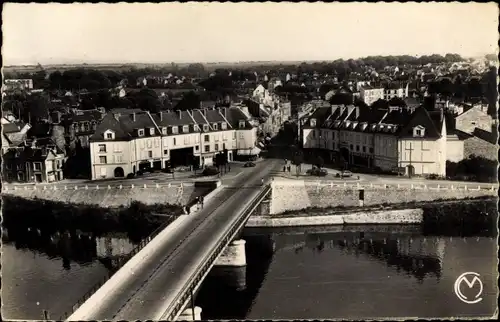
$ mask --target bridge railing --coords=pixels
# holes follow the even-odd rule
[[[140,251],[155,237],[164,229],[178,217],[175,216],[169,216],[166,220],[147,237],[142,239],[129,253],[125,255],[120,257],[117,262],[117,266],[115,272],[108,272],[104,278],[100,280],[89,290],[72,306],[71,310],[64,312],[62,316],[58,319],[61,321],[64,321],[70,316],[84,303],[100,288],[113,276],[116,271],[117,271],[127,262]]]
[[[244,225],[247,215],[261,203],[261,202],[271,190],[271,185],[266,185],[262,191],[257,196],[243,211],[241,215],[226,232],[217,245],[205,258],[201,265],[196,268],[196,272],[186,284],[184,288],[180,291],[170,307],[165,312],[166,317],[165,319],[172,322],[177,316],[194,291],[195,287],[199,284],[213,264],[218,256],[229,243],[234,236],[235,233]]]

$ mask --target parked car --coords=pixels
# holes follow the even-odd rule
[[[342,172],[342,177],[350,177],[354,174],[350,171],[347,170],[343,171]]]
[[[203,174],[205,176],[211,176],[219,174],[219,170],[214,166],[207,166],[203,171],[202,175]]]
[[[256,165],[255,163],[250,161],[251,162],[246,162],[244,165],[244,167],[255,167]]]
[[[126,178],[129,179],[131,179],[135,177],[135,174],[133,173],[129,173]]]
[[[324,176],[328,175],[328,171],[325,169],[314,167],[313,168],[306,171],[307,174],[315,176]]]

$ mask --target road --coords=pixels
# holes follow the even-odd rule
[[[225,231],[229,224],[235,220],[235,210],[251,200],[261,189],[261,178],[270,179],[272,171],[276,170],[279,165],[279,161],[273,160],[267,160],[259,163],[253,168],[247,170],[237,177],[231,185],[222,189],[213,199],[206,203],[204,208],[190,217],[178,227],[168,242],[164,243],[155,253],[141,264],[129,279],[125,280],[106,300],[101,306],[94,309],[94,314],[85,317],[84,320],[158,320],[162,316],[165,303],[169,303],[192,274],[193,269],[202,263],[203,257],[211,248],[213,244]]]

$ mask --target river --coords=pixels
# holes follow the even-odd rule
[[[326,227],[271,229],[246,229],[243,236],[247,241],[247,267],[235,270],[214,270],[205,280],[195,302],[203,308],[202,319],[340,319],[461,317],[489,317],[494,314],[497,302],[497,238],[487,237],[466,237],[424,236],[417,226],[358,226],[353,228],[345,227]],[[125,255],[135,245],[125,236],[116,234],[97,238],[37,237],[36,231],[12,237],[2,245],[2,316],[6,319],[41,319],[43,309],[49,310],[51,319],[56,319],[67,310],[89,289],[113,269],[110,259]],[[482,301],[476,304],[467,304],[460,301],[454,291],[453,286],[457,278],[464,272],[478,272],[483,285]],[[462,288],[464,295],[470,296],[470,290]]]

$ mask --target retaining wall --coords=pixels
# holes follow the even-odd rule
[[[199,195],[205,194],[209,191],[209,187],[196,187],[193,185],[179,185],[161,186],[150,185],[145,188],[142,186],[127,187],[113,186],[90,187],[80,186],[72,186],[65,189],[58,188],[54,190],[54,186],[49,186],[44,189],[36,186],[16,187],[16,189],[11,188],[2,192],[2,194],[7,194],[28,199],[32,199],[36,198],[75,204],[93,204],[108,207],[116,207],[126,205],[133,201],[139,201],[145,204],[175,204],[184,205],[193,198]]]
[[[315,183],[296,180],[298,181],[274,181],[272,184],[272,196],[269,214],[278,214],[286,211],[295,210],[300,210],[312,207],[324,208],[341,206],[348,207],[365,205],[366,206],[412,202],[423,202],[427,201],[461,199],[485,196],[498,196],[497,189],[476,187],[474,188],[470,187],[446,185],[429,187],[422,185],[394,185],[388,186],[382,185],[378,186],[368,185],[361,186],[353,185],[345,185],[322,183]],[[360,190],[364,191],[363,201],[361,200]]]
[[[246,227],[285,227],[306,226],[329,225],[360,224],[420,224],[423,220],[423,209],[400,209],[399,210],[367,211],[363,211],[345,214],[330,214],[309,216],[305,213],[302,215],[290,217],[285,216],[281,217],[277,216],[253,216],[249,218]]]

